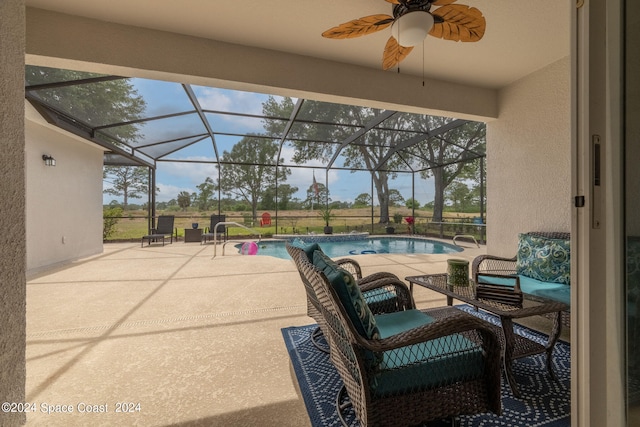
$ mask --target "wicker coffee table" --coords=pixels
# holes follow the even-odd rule
[[[412,291],[415,284],[443,294],[447,296],[447,304],[452,305],[454,299],[461,301],[498,316],[501,321],[501,327],[496,327],[501,343],[504,368],[505,374],[514,396],[520,397],[519,390],[512,371],[512,363],[514,359],[545,352],[548,371],[552,378],[555,378],[552,367],[552,354],[553,348],[561,332],[561,312],[569,309],[566,304],[548,299],[530,298],[526,294],[522,294],[524,299],[522,305],[513,305],[488,298],[476,298],[476,290],[472,280],[469,286],[448,286],[447,281],[447,273],[405,277]],[[552,317],[553,325],[546,345],[535,342],[514,333],[513,324],[514,319],[546,314],[555,313]]]

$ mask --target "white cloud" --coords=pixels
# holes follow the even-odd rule
[[[204,182],[207,177],[210,177],[216,181],[218,173],[215,164],[209,163],[170,162],[163,162],[158,164],[158,181],[162,181],[171,180],[171,177],[177,178],[184,185],[192,184],[194,187]],[[189,157],[184,160],[211,161],[211,158],[201,157]],[[193,187],[190,191],[196,191]]]
[[[266,99],[265,95],[255,93],[239,91],[231,91],[215,88],[203,88],[199,93],[199,99],[201,106],[205,109],[236,112],[241,112],[251,114],[262,114],[262,102]]]
[[[181,187],[169,184],[157,183],[157,187],[159,188],[159,192],[156,193],[156,202],[167,202],[172,199],[176,199],[178,194],[184,190],[190,194],[196,190],[192,188]]]
[[[248,92],[236,91],[230,91],[222,89],[210,88],[200,88],[198,91],[198,98],[203,109],[257,115],[262,115],[262,104],[266,99],[265,95]],[[263,128],[262,121],[258,119],[239,116],[226,115],[221,116],[222,120],[236,127],[242,127],[243,132],[262,132]]]

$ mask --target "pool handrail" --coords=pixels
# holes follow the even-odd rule
[[[242,224],[235,222],[220,222],[215,225],[213,233],[214,235],[214,254],[212,258],[213,260],[217,254],[217,245],[218,227],[221,226],[232,225],[240,227],[252,232],[258,235],[258,244],[261,240],[261,233],[254,229],[248,227]],[[222,256],[224,256],[224,252],[226,244],[230,242],[241,242],[238,240],[228,240],[223,243],[222,248]]]
[[[456,238],[460,237],[469,238],[473,240],[478,248],[480,248],[480,246],[476,239],[473,235],[467,234],[456,234],[453,238],[452,240],[454,245],[461,247],[463,247],[462,246],[456,243]]]

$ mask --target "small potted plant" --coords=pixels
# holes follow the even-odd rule
[[[329,226],[329,222],[334,216],[332,212],[332,208],[328,206],[324,206],[320,211],[320,215],[325,223],[324,232],[326,234],[332,234],[333,230],[332,226]]]

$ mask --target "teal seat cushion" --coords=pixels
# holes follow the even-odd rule
[[[510,276],[498,276],[478,274],[477,280],[479,284],[490,284],[507,286],[511,287],[515,287],[516,283],[516,275]]]
[[[563,239],[554,239],[523,234],[519,234],[519,240],[516,264],[516,270],[517,274],[529,277],[545,282],[562,283],[568,285],[570,284],[570,241]]]
[[[372,392],[375,396],[386,396],[403,393],[407,390],[425,390],[461,381],[466,381],[482,377],[484,370],[484,365],[482,349],[461,335],[455,334],[449,336],[384,353],[383,360],[371,384]]]
[[[520,280],[520,287],[523,293],[529,294],[546,298],[561,302],[570,305],[570,286],[560,283],[546,282],[522,275],[517,276]],[[515,287],[515,276],[506,276],[502,277],[490,276],[479,274],[477,282],[491,284]]]
[[[570,305],[571,296],[570,295],[570,286],[565,284],[545,282],[526,276],[520,276],[520,282],[521,290],[525,293],[546,298],[564,303]]]
[[[378,328],[380,337],[381,339],[386,338],[411,329],[427,324],[432,323],[434,319],[421,311],[414,309],[409,310],[375,315],[376,324]]]
[[[327,256],[321,250],[316,250],[313,255],[313,264],[319,269],[323,271],[335,291],[347,314],[359,334],[369,339],[379,339],[379,333],[374,316],[368,306],[359,287],[351,274],[347,271],[339,267]]]
[[[383,352],[380,362],[375,368],[371,377],[370,386],[374,396],[386,396],[402,393],[409,389],[429,389],[454,382],[478,378],[483,374],[484,368],[482,349],[476,344],[459,334],[455,334],[430,341]],[[418,310],[409,310],[375,316],[381,338],[386,338],[435,321],[433,318]]]

